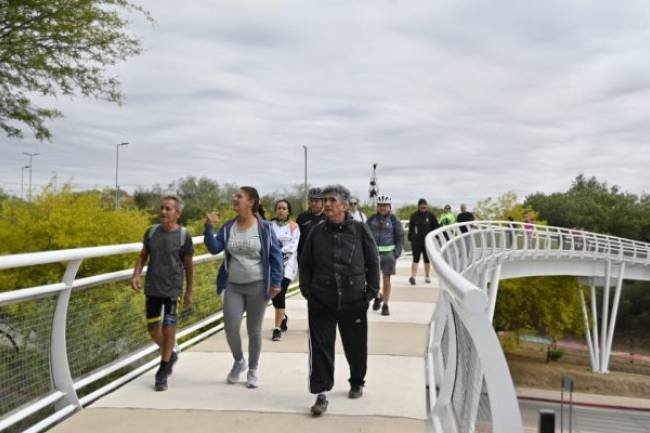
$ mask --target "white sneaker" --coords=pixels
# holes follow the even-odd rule
[[[249,369],[247,375],[247,381],[246,386],[249,388],[255,388],[259,387],[259,378],[258,369]]]
[[[245,360],[243,357],[240,361],[235,361],[232,368],[227,377],[227,383],[232,384],[239,382],[239,377],[241,373],[247,369],[247,365]]]
[[[431,280],[429,276],[426,276],[425,279],[425,283],[429,284],[430,282],[431,284]]]

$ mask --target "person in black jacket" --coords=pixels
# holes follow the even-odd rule
[[[469,212],[466,204],[461,204],[460,208],[461,212],[457,215],[456,220],[457,223],[463,223],[475,221],[475,217],[473,213]],[[472,256],[472,244],[471,239],[469,235],[465,235],[464,240],[465,245],[465,249],[464,254],[466,254],[468,258]],[[465,225],[460,227],[460,232],[464,234],[468,233],[470,230],[470,225]]]
[[[376,296],[379,288],[379,260],[376,243],[367,226],[352,219],[347,211],[350,192],[340,184],[324,188],[323,192],[327,221],[313,227],[299,258],[299,278],[301,294],[307,299],[310,342],[310,369],[309,382],[310,392],[318,396],[311,410],[313,416],[321,415],[327,408],[328,403],[326,394],[334,386],[334,366],[336,329],[338,325],[346,358],[350,368],[350,385],[349,398],[358,398],[362,396],[367,366],[367,312],[370,300]]]
[[[418,202],[418,210],[411,215],[409,222],[408,239],[411,244],[413,256],[413,260],[411,268],[411,276],[409,279],[411,286],[416,284],[415,279],[419,265],[420,257],[423,256],[425,273],[425,282],[430,284],[430,263],[425,246],[425,238],[428,233],[438,228],[439,224],[435,215],[428,210],[428,204],[425,198],[421,198]]]
[[[300,231],[300,236],[297,251],[298,257],[300,257],[304,243],[307,238],[309,233],[312,228],[326,219],[326,217],[323,211],[324,208],[323,203],[323,197],[321,188],[311,188],[308,193],[309,205],[309,209],[303,212],[297,217],[296,222],[298,224]]]

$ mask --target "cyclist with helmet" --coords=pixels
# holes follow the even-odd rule
[[[301,213],[296,220],[300,230],[300,236],[297,251],[299,259],[305,241],[311,229],[318,224],[326,220],[326,217],[324,213],[324,207],[323,196],[321,188],[311,188],[308,193],[309,205],[309,209]]]
[[[377,196],[377,213],[369,218],[367,222],[377,244],[380,258],[380,266],[382,273],[382,294],[377,296],[373,303],[373,310],[376,311],[381,308],[381,314],[385,316],[390,315],[388,304],[390,299],[391,289],[391,275],[396,274],[396,261],[402,253],[404,241],[404,233],[402,225],[398,218],[391,211],[391,206],[392,200],[390,195],[385,194]]]

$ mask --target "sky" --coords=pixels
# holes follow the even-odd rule
[[[58,183],[69,181],[77,189],[115,186],[116,143],[130,142],[120,149],[119,184],[126,190],[168,183],[190,175],[257,187],[262,194],[283,190],[304,182],[303,146],[307,146],[309,182],[318,185],[341,183],[366,200],[372,163],[377,161],[379,192],[391,194],[397,204],[411,203],[424,196],[434,205],[469,203],[514,190],[521,199],[530,193],[565,191],[580,172],[635,193],[649,192],[650,140],[650,6],[646,0],[625,2],[552,0],[542,2],[457,0],[435,1],[232,0],[210,1],[134,0],[153,14],[155,25],[134,14],[128,30],[140,38],[145,52],[108,71],[121,81],[126,104],[119,106],[92,99],[62,97],[38,102],[57,106],[66,117],[48,122],[53,140],[39,143],[28,130],[22,140],[0,137],[0,188],[19,194],[21,169],[28,161],[22,152],[40,152],[34,160],[33,183],[36,191],[56,175]]]

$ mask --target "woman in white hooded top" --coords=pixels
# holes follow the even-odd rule
[[[272,221],[272,227],[280,243],[283,256],[284,268],[284,276],[281,286],[281,292],[271,300],[275,309],[275,325],[272,334],[272,341],[280,341],[282,333],[287,331],[287,326],[288,318],[286,314],[286,304],[285,300],[288,287],[295,277],[298,270],[298,263],[297,250],[300,237],[300,230],[298,225],[290,219],[292,213],[291,204],[285,199],[280,199],[275,204],[275,217]]]

